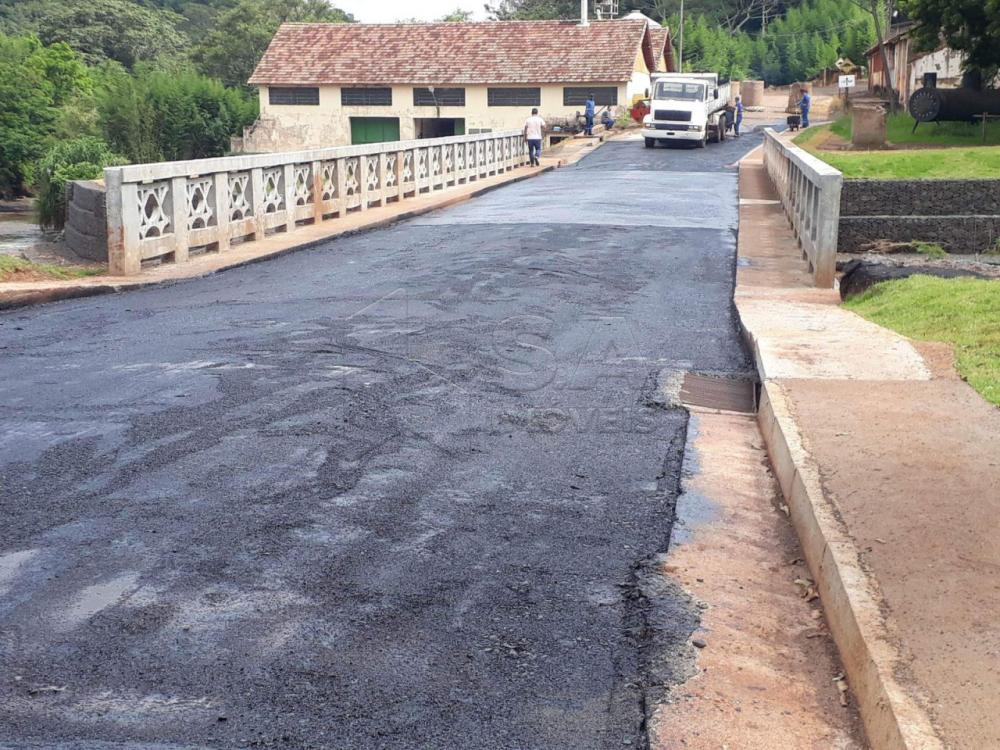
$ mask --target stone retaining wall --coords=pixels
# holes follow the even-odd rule
[[[64,232],[64,240],[67,247],[81,257],[96,261],[107,261],[108,257],[106,197],[104,182],[92,181],[74,181],[68,183],[66,196],[67,216]]]
[[[904,242],[920,241],[939,244],[947,251],[958,254],[973,254],[993,249],[1000,236],[1000,180],[866,180],[845,180],[842,188],[838,243],[838,251],[848,253],[861,252],[871,243],[879,241]]]

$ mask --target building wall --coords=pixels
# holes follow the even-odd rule
[[[910,92],[910,76],[909,61],[910,41],[908,37],[903,36],[886,43],[885,48],[891,71],[891,81],[894,90],[904,104],[907,100]],[[869,72],[869,91],[881,91],[885,89],[886,83],[886,76],[881,51],[877,47],[868,58]]]
[[[910,38],[905,36],[886,45],[893,74],[893,84],[901,102],[905,105],[910,95],[922,85],[922,77],[925,72],[936,72],[938,76],[938,86],[943,87],[957,87],[961,85],[963,54],[946,47],[927,54],[914,53]],[[869,79],[869,89],[885,88],[885,76],[880,52],[876,49],[869,59],[870,74]]]
[[[943,48],[919,57],[911,62],[910,89],[911,93],[921,87],[924,72],[932,72],[937,73],[937,82],[939,87],[960,87],[962,75],[961,67],[965,56],[960,52],[953,51],[949,48]]]
[[[267,152],[347,145],[351,143],[350,117],[398,117],[400,121],[400,138],[404,140],[416,138],[414,118],[464,118],[466,133],[478,130],[521,129],[532,107],[491,107],[487,105],[487,86],[465,86],[466,102],[464,107],[444,106],[413,106],[413,85],[392,86],[392,106],[341,106],[340,86],[320,86],[318,106],[270,106],[267,87],[260,87],[260,118],[244,135],[241,150],[248,153]],[[583,106],[563,106],[563,85],[541,85],[540,113],[544,118],[573,117]],[[615,86],[618,90],[618,105],[629,106],[628,91],[633,83],[610,82],[591,84],[568,83],[564,86]],[[645,78],[647,87],[649,77],[647,71]]]
[[[644,99],[648,97],[648,93],[651,88],[651,75],[641,50],[637,54],[634,66],[632,77],[627,86],[627,101],[623,101],[619,97],[619,104],[631,107],[635,99]]]

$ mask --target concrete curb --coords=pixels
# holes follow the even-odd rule
[[[762,383],[757,421],[807,564],[817,587],[828,626],[839,652],[850,686],[857,699],[868,742],[876,750],[940,750],[946,747],[912,691],[902,687],[895,676],[906,663],[892,626],[883,613],[882,598],[876,580],[865,570],[858,550],[832,498],[825,495],[820,474],[805,445],[780,379],[769,379],[754,332],[747,327],[740,306],[741,288],[737,286],[734,302],[743,336],[752,354]]]
[[[443,196],[437,203],[407,210],[353,229],[332,232],[327,236],[308,240],[255,257],[239,260],[222,267],[194,272],[186,276],[164,279],[140,280],[116,283],[64,285],[12,293],[0,298],[0,312],[41,304],[155,287],[167,286],[209,276],[266,261],[291,253],[309,249],[330,241],[386,227],[414,217],[453,206],[505,186],[529,179],[551,171],[562,165],[562,162],[545,166],[528,174],[512,175],[510,179],[494,183],[461,195]]]
[[[851,688],[857,698],[868,741],[875,750],[937,750],[945,748],[926,714],[895,678],[894,672],[903,662],[890,626],[883,616],[877,584],[861,566],[858,550],[840,520],[832,502],[824,496],[819,474],[805,449],[781,385],[774,381],[765,381],[762,386],[758,423],[807,563],[817,585],[827,622],[841,657]]]

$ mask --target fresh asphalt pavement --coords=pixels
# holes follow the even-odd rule
[[[749,375],[732,307],[737,209],[735,161],[759,136],[700,150],[645,150],[640,142],[611,142],[576,166],[505,187],[449,209],[244,268],[169,286],[18,311],[0,316],[0,482],[0,748],[643,748],[644,719],[657,684],[679,678],[691,664],[689,638],[698,610],[653,570],[670,537],[687,418],[660,396],[664,379],[681,370]]]

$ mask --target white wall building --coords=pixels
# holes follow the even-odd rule
[[[285,24],[280,27],[249,82],[260,89],[260,119],[246,131],[241,150],[248,152],[278,151],[520,128],[533,106],[546,118],[572,117],[582,110],[588,93],[594,93],[598,107],[631,106],[634,96],[647,93],[650,71],[674,69],[669,32],[638,18],[590,22],[548,21],[406,24]]]

